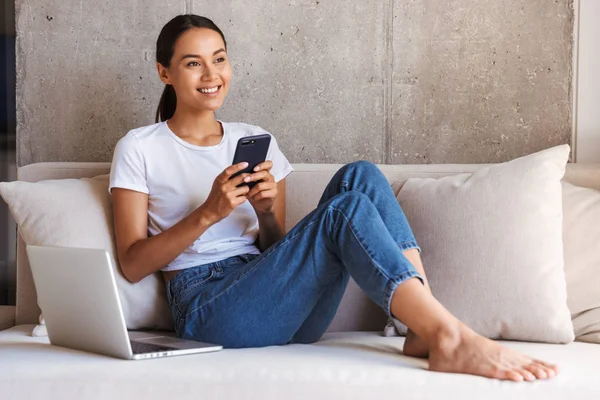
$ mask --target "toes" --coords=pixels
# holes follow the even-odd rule
[[[516,371],[509,370],[504,372],[504,378],[502,379],[505,379],[517,382],[521,382],[525,379],[524,378],[521,374]]]
[[[531,372],[525,369],[519,369],[514,371],[516,372],[522,376],[524,380],[529,382],[534,381],[536,380],[536,376]]]
[[[533,363],[523,368],[526,370],[530,372],[538,379],[544,379],[548,378],[548,374],[543,366],[536,364]]]
[[[542,367],[545,372],[546,372],[547,378],[551,378],[555,377],[557,373],[555,369],[544,367]]]
[[[544,368],[550,378],[556,375],[559,371],[558,366],[540,360],[534,359],[533,362],[538,365]]]

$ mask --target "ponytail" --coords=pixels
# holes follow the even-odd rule
[[[171,118],[174,114],[176,109],[177,100],[176,93],[172,85],[166,85],[162,95],[157,109],[155,122],[164,121]]]

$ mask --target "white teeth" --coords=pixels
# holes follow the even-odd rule
[[[218,89],[220,87],[215,87],[213,88],[204,89],[200,89],[198,90],[202,92],[203,93],[215,93]]]

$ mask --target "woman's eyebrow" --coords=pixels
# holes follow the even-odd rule
[[[187,58],[201,58],[201,56],[193,54],[187,54],[183,56],[182,55],[181,60],[183,60]],[[226,49],[222,48],[217,50],[213,53],[213,56],[221,52],[225,52],[225,50]]]

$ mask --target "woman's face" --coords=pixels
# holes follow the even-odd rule
[[[191,108],[201,111],[215,111],[221,107],[227,94],[232,73],[223,40],[217,32],[206,28],[192,28],[181,35],[176,43],[170,67],[165,69],[161,64],[156,64],[162,81],[173,86],[176,92],[178,105],[182,103]]]

